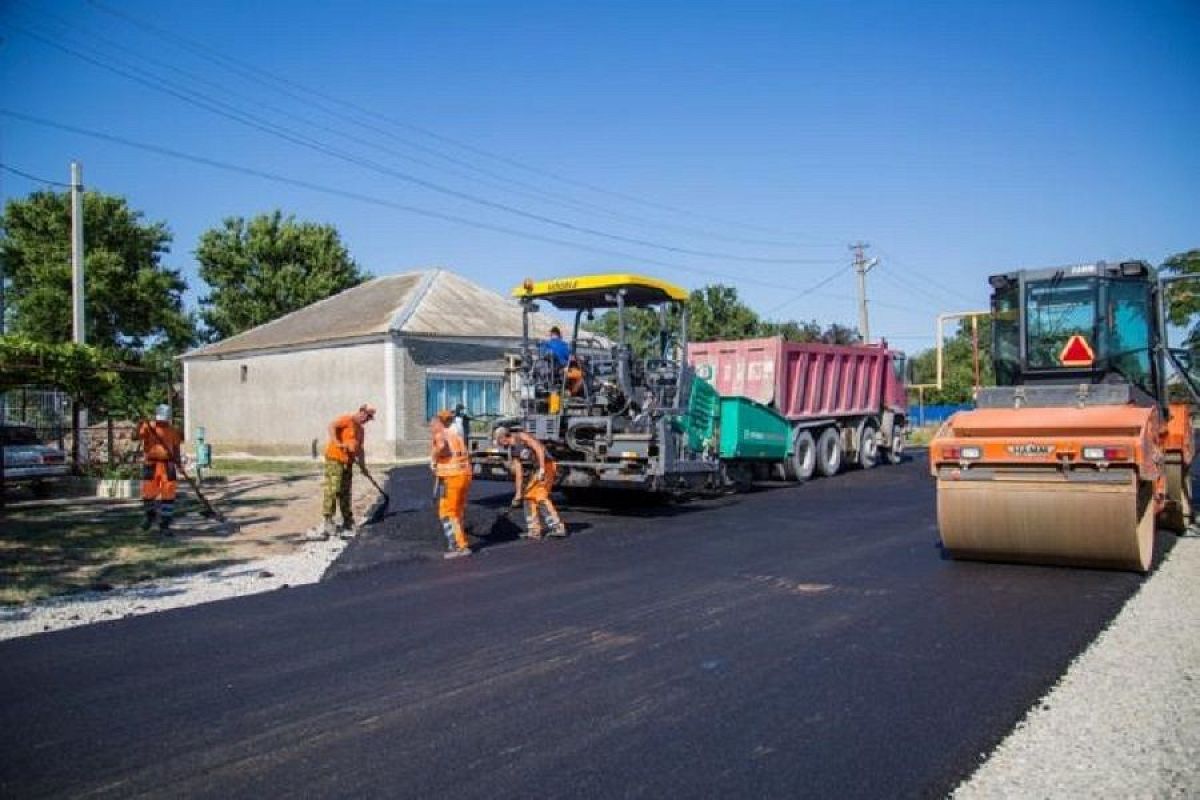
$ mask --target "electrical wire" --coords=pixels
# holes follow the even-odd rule
[[[152,76],[148,78],[124,68],[110,64],[23,27],[9,24],[13,29],[44,44],[157,91],[167,94],[209,112],[308,149],[453,198],[541,223],[592,236],[662,251],[705,258],[751,263],[789,265],[830,263],[828,259],[802,259],[748,256],[669,245],[641,238],[622,235],[552,217],[448,187],[387,166],[378,162],[340,150],[318,140],[282,128],[203,93],[174,87],[169,82]]]
[[[765,226],[733,221],[606,188],[525,163],[487,150],[410,122],[397,119],[338,97],[321,92],[279,75],[223,54],[207,45],[152,24],[124,11],[95,0],[88,0],[88,4],[97,10],[154,36],[174,42],[213,63],[277,91],[287,90],[289,95],[311,106],[314,98],[355,112],[359,115],[411,131],[425,137],[524,171],[562,183],[643,206],[733,227],[793,238],[795,233]],[[816,247],[840,247],[841,243],[804,241],[796,240],[797,245]],[[295,93],[301,92],[309,96],[304,99]]]
[[[231,163],[117,135],[47,119],[0,107],[0,115],[44,127],[55,129],[229,172],[253,177],[325,194],[331,195],[475,228],[566,247],[663,267],[671,270],[742,282],[774,289],[787,289],[792,288],[780,284],[732,274],[635,255],[625,252],[567,240],[393,201],[348,190],[344,190],[251,167]]]
[[[0,169],[38,183],[71,189],[71,184],[40,177],[21,170],[4,163],[0,163]]]

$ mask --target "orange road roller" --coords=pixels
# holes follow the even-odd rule
[[[1133,261],[1114,264],[1104,262],[992,276],[993,359],[998,386],[979,390],[975,409],[957,413],[943,424],[930,444],[930,470],[936,479],[939,529],[944,551],[956,558],[1147,571],[1152,563],[1155,525],[1181,533],[1192,524],[1190,469],[1194,453],[1190,400],[1196,399],[1196,383],[1177,352],[1168,349],[1162,299],[1167,286],[1145,262]],[[1171,402],[1176,395],[1188,396],[1190,402]]]

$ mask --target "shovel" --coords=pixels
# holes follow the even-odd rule
[[[359,467],[362,474],[378,492],[382,501],[373,511],[369,520],[372,524],[377,523],[384,515],[390,504],[390,497],[360,461]]]
[[[179,463],[178,470],[189,484],[204,508],[200,513],[203,517],[216,520],[221,526],[227,536],[238,532],[240,528],[214,507],[202,491],[197,481]]]

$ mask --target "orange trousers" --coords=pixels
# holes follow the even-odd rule
[[[438,513],[449,547],[462,550],[469,548],[465,533],[465,510],[472,477],[468,471],[460,474],[440,477],[440,488],[438,504]]]
[[[143,464],[142,499],[147,501],[158,499],[164,502],[170,502],[175,500],[177,493],[177,479],[175,465],[164,461],[154,461]]]
[[[556,535],[565,535],[565,529],[550,496],[556,477],[556,467],[553,461],[547,460],[544,470],[544,478],[531,480],[525,490],[523,500],[528,536],[541,537],[543,529],[543,517],[550,532]]]

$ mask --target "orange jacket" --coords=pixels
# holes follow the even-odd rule
[[[144,461],[148,463],[153,462],[177,462],[183,435],[168,423],[164,422],[144,422],[139,423],[137,434],[142,444]]]
[[[353,415],[348,414],[339,417],[333,421],[332,426],[335,436],[327,445],[325,451],[325,458],[345,464],[350,464],[358,457],[365,445],[365,433],[362,425],[353,419]],[[339,445],[345,445],[345,451]]]

